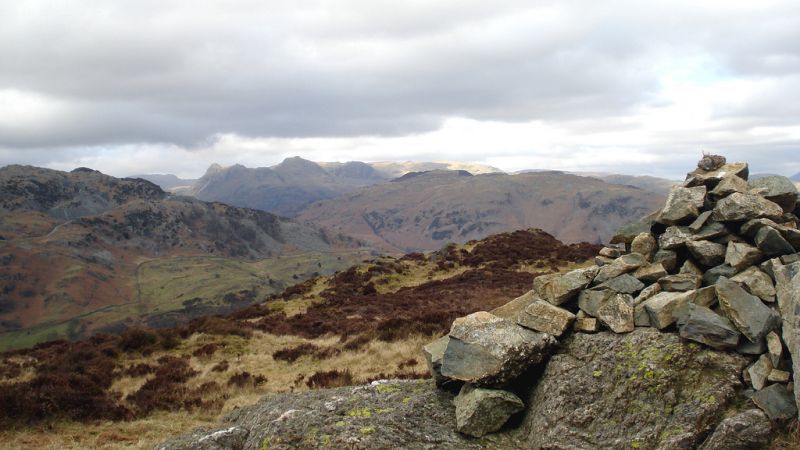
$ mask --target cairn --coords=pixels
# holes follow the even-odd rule
[[[637,327],[653,327],[718,350],[736,352],[753,358],[741,377],[754,389],[750,398],[773,421],[783,420],[798,416],[796,404],[800,401],[800,386],[793,383],[793,372],[800,370],[800,243],[798,190],[786,177],[769,176],[749,181],[747,163],[727,163],[722,156],[704,155],[696,170],[688,174],[683,185],[672,188],[662,209],[620,230],[608,247],[602,249],[591,267],[536,277],[531,291],[493,312],[480,312],[455,320],[448,335],[424,347],[425,355],[438,387],[460,391],[455,400],[457,430],[476,437],[499,430],[512,415],[526,408],[521,399],[506,389],[524,372],[547,361],[549,355],[569,332],[594,333],[606,329],[616,333],[629,333]]]

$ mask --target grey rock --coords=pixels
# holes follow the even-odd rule
[[[757,248],[746,243],[733,242],[729,242],[727,246],[724,262],[728,264],[738,271],[759,263],[764,257],[763,252]]]
[[[771,227],[777,229],[781,227],[774,221],[769,219],[763,218],[758,219],[753,219],[746,222],[740,227],[740,232],[741,234],[750,238],[754,238],[758,231],[762,228],[766,226]]]
[[[800,262],[787,265],[775,265],[774,270],[776,285],[777,298],[782,320],[782,334],[783,342],[791,355],[792,363],[792,369],[795,374],[800,374],[800,342],[796,337],[799,330],[797,328],[800,323]],[[800,402],[800,383],[795,383],[795,400]]]
[[[593,333],[599,331],[600,325],[598,319],[591,317],[582,317],[576,319],[574,323],[574,329],[576,332]]]
[[[711,286],[709,287],[705,287],[688,292],[686,302],[681,303],[672,313],[673,317],[680,326],[689,311],[689,306],[693,305],[697,305],[709,308],[717,302],[715,287]]]
[[[658,249],[658,243],[651,233],[641,233],[631,242],[631,252],[640,254],[644,256],[646,260],[651,260],[653,255]]]
[[[441,368],[442,376],[487,387],[499,387],[508,383],[529,367],[542,362],[556,343],[555,338],[547,334],[533,332],[510,321],[498,317],[486,312],[478,312],[455,320],[449,333],[450,339],[442,359]]]
[[[716,284],[720,277],[724,277],[729,278],[735,275],[738,272],[733,267],[727,264],[722,264],[707,270],[703,276],[702,281],[703,286],[712,286]]]
[[[662,292],[661,286],[656,283],[649,286],[642,290],[639,294],[634,300],[634,305],[638,305],[655,295]]]
[[[761,390],[766,386],[768,375],[774,368],[768,355],[761,355],[758,360],[751,365],[747,370],[751,383],[755,390]]]
[[[739,284],[726,278],[722,277],[715,284],[717,297],[723,312],[749,340],[755,342],[762,339],[771,331],[779,325],[780,317],[777,312],[764,305],[761,300],[745,291]]]
[[[691,240],[709,240],[721,238],[730,234],[730,231],[724,224],[716,222],[710,222],[704,226],[699,230],[692,235]]]
[[[791,418],[796,417],[798,413],[795,400],[785,386],[781,384],[774,384],[755,393],[752,398],[753,402],[767,414],[771,420],[787,420]]]
[[[498,317],[515,321],[517,316],[526,308],[531,304],[538,299],[535,293],[531,290],[503,305],[490,311],[493,314]]]
[[[788,255],[784,255],[780,257],[780,262],[785,265],[791,264],[796,262],[800,262],[800,253],[795,253]]]
[[[789,179],[785,177],[777,175],[772,175],[759,178],[755,180],[752,180],[748,183],[750,188],[758,191],[760,195],[781,206],[784,212],[790,213],[796,208],[798,197],[798,191],[794,183]]]
[[[512,448],[587,449],[617,449],[694,448],[699,446],[732,402],[740,385],[739,376],[746,359],[730,352],[723,352],[684,343],[676,334],[659,332],[652,328],[638,328],[629,334],[615,334],[604,332],[593,334],[575,334],[566,339],[538,379],[534,376],[522,382],[535,388],[526,402],[528,407],[518,431],[524,444]]]
[[[765,338],[754,343],[746,339],[741,339],[736,351],[742,354],[749,355],[761,355],[767,351],[766,342]]]
[[[595,265],[599,267],[612,263],[614,259],[602,256],[596,256],[594,260]]]
[[[578,301],[578,305],[581,311],[585,312],[588,316],[597,317],[599,308],[607,301],[607,299],[616,294],[615,292],[608,290],[584,290],[579,294]]]
[[[604,325],[616,333],[625,333],[633,331],[635,327],[634,320],[634,315],[633,298],[625,294],[617,294],[608,298],[599,308],[597,312],[597,319]]]
[[[679,274],[667,276],[657,280],[663,291],[676,292],[683,292],[693,290],[699,288],[701,284],[701,280],[700,276],[686,273],[679,273]]]
[[[588,268],[574,270],[562,275],[555,275],[541,276],[534,279],[534,291],[541,298],[555,305],[559,305],[575,298],[579,292],[587,287],[598,273],[599,268],[593,266]]]
[[[765,226],[760,229],[756,234],[755,239],[755,243],[760,250],[768,257],[772,257],[794,253],[795,251],[791,244],[774,228]]]
[[[706,267],[712,267],[723,263],[725,258],[726,250],[725,246],[705,240],[700,240],[696,241],[690,241],[686,242],[686,246],[697,262]]]
[[[756,267],[751,267],[737,274],[730,279],[743,285],[747,291],[764,301],[771,302],[775,302],[776,291],[772,280],[770,276]]]
[[[232,426],[214,430],[206,428],[202,428],[194,431],[191,435],[178,438],[170,442],[165,443],[155,447],[160,450],[196,449],[199,450],[237,450],[245,448],[245,444],[250,433],[249,429],[239,426]]]
[[[712,219],[718,222],[743,221],[760,218],[769,218],[773,219],[781,216],[784,213],[780,206],[756,194],[749,194],[735,193],[718,201],[713,211]]]
[[[703,270],[700,269],[692,260],[687,258],[688,259],[684,262],[679,271],[679,274],[687,274],[701,276],[703,275]]]
[[[633,275],[635,278],[647,284],[656,282],[659,279],[668,275],[667,271],[664,267],[662,263],[658,262],[659,263],[654,263],[643,266],[636,270]]]
[[[767,378],[767,381],[774,383],[787,383],[790,379],[792,374],[787,371],[777,369],[773,369]]]
[[[650,319],[650,316],[643,302],[642,303],[634,306],[634,325],[637,327],[648,327],[652,326]]]
[[[626,273],[632,272],[647,263],[645,257],[637,253],[631,253],[620,257],[615,260],[611,264],[601,267],[594,279],[594,284],[599,284]]]
[[[705,186],[700,186],[689,188],[676,186],[672,188],[669,194],[664,207],[658,217],[657,222],[668,225],[675,225],[695,218],[699,215],[699,210],[703,205],[703,200],[706,194],[706,190]]]
[[[740,450],[765,448],[772,438],[772,425],[765,413],[757,409],[750,409],[736,414],[723,420],[700,448],[700,450]]]
[[[521,399],[513,393],[502,390],[479,388],[466,384],[454,400],[457,430],[462,433],[476,437],[480,437],[498,430],[506,423],[511,416],[523,410],[524,405]]]
[[[688,227],[682,226],[670,226],[665,231],[658,239],[659,241],[659,247],[664,250],[673,250],[684,246],[686,242],[690,240],[692,236],[692,232]]]
[[[634,222],[629,223],[618,229],[610,241],[611,244],[631,244],[637,235],[650,232],[653,225],[656,223],[655,220],[658,213],[653,213],[653,214]]]
[[[734,175],[739,177],[746,181],[749,175],[749,166],[745,163],[736,162],[738,163],[728,163],[717,169],[708,171],[699,168],[687,175],[684,185],[688,187],[704,185],[709,188],[714,188],[725,176]]]
[[[697,218],[688,226],[689,230],[694,233],[698,232],[707,222],[710,218],[712,211],[706,211],[699,214]]]
[[[719,169],[727,163],[726,159],[723,155],[706,154],[704,151],[703,156],[697,164],[697,168],[705,172],[713,171]]]
[[[687,304],[687,312],[685,317],[679,327],[680,336],[684,338],[696,341],[707,345],[718,350],[731,349],[736,347],[739,341],[740,333],[730,321],[707,308],[696,304]]]
[[[659,329],[663,329],[669,326],[675,322],[673,313],[684,304],[688,302],[689,298],[689,294],[685,292],[661,292],[646,300],[642,304],[649,315],[651,325]]]
[[[522,326],[537,331],[547,333],[556,337],[560,337],[570,326],[576,317],[573,313],[542,300],[537,300],[520,313],[517,319],[517,323]]]
[[[656,252],[653,258],[653,263],[661,263],[667,272],[673,272],[677,267],[677,254],[675,251],[662,249]]]
[[[598,253],[599,255],[604,257],[613,259],[617,258],[622,255],[622,251],[618,248],[614,247],[603,247]]]
[[[423,347],[423,353],[425,357],[431,374],[437,386],[445,386],[449,381],[453,381],[448,378],[441,375],[441,364],[443,356],[449,342],[449,336],[444,336],[431,342]]]
[[[646,286],[641,281],[634,276],[629,274],[624,274],[611,279],[591,289],[606,289],[625,294],[634,294],[642,290]]]
[[[728,175],[721,178],[721,179],[714,189],[708,193],[715,199],[720,199],[734,193],[746,193],[748,190],[748,182],[738,176],[732,175]]]

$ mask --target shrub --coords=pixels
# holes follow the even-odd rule
[[[336,387],[349,386],[354,384],[354,378],[351,372],[348,370],[341,371],[334,369],[334,370],[318,372],[315,373],[307,379],[306,384],[311,389],[331,388]]]
[[[262,384],[268,382],[267,378],[261,375],[253,375],[248,372],[244,371],[235,374],[230,377],[227,383],[228,386],[235,386],[240,387],[251,386],[255,387]]]

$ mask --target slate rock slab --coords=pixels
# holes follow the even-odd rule
[[[780,321],[780,315],[774,310],[768,307],[758,298],[748,293],[737,283],[723,277],[718,280],[715,286],[717,295],[723,314],[731,320],[742,333],[746,337],[752,342],[756,342],[764,338],[767,334],[778,326]]]
[[[717,202],[712,215],[712,219],[719,222],[738,221],[746,221],[759,218],[769,218],[773,219],[778,218],[783,214],[782,208],[778,205],[758,195],[754,194],[733,193]]]
[[[537,300],[521,312],[517,318],[517,323],[522,326],[540,332],[547,333],[556,337],[560,337],[572,324],[576,317],[573,313],[542,300]]]
[[[786,420],[797,416],[798,412],[794,397],[792,395],[784,384],[773,384],[755,393],[752,398],[753,402],[767,414],[772,421],[779,420]]]
[[[688,304],[686,316],[679,325],[680,337],[702,343],[716,349],[721,350],[732,349],[736,347],[740,337],[740,333],[728,319],[717,314],[708,308],[694,304]]]

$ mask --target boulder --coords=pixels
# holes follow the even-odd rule
[[[668,225],[674,225],[688,221],[697,217],[699,213],[699,209],[702,208],[706,192],[705,186],[700,186],[689,188],[677,186],[672,188],[669,194],[664,207],[656,220],[660,223]]]
[[[712,286],[716,284],[720,277],[724,277],[729,278],[735,275],[738,272],[733,267],[726,263],[709,269],[703,274],[702,283],[705,286]]]
[[[637,253],[631,253],[620,257],[615,260],[611,264],[601,267],[594,279],[594,284],[599,284],[626,273],[632,272],[647,263],[645,257]]]
[[[696,233],[705,225],[710,218],[712,211],[704,211],[698,215],[698,216],[688,227],[691,232]]]
[[[739,353],[747,355],[761,355],[767,351],[766,342],[765,338],[754,343],[746,339],[741,339],[739,344],[736,350]]]
[[[759,357],[747,370],[747,375],[748,373],[752,385],[757,391],[762,389],[766,386],[769,373],[773,370],[773,366],[768,355],[764,354]]]
[[[431,374],[435,382],[438,387],[442,387],[452,380],[441,375],[441,364],[443,356],[449,342],[449,336],[444,336],[431,342],[423,347],[423,353],[425,357]]]
[[[633,275],[635,278],[647,284],[656,282],[659,279],[668,275],[667,271],[664,267],[662,263],[658,262],[659,263],[654,263],[643,266],[636,270]]]
[[[657,280],[663,291],[676,292],[683,292],[693,290],[699,288],[701,284],[701,280],[700,276],[691,274],[679,273],[679,274],[667,276]]]
[[[746,243],[734,242],[732,241],[727,244],[726,252],[724,262],[732,266],[735,270],[740,271],[746,268],[759,263],[764,257],[763,252],[757,248]]]
[[[661,249],[656,252],[653,258],[653,263],[661,263],[665,270],[670,273],[674,271],[677,267],[677,253],[674,251]]]
[[[706,307],[694,304],[687,304],[687,312],[684,318],[680,321],[679,330],[681,337],[702,343],[719,350],[732,349],[736,347],[739,341],[740,333],[729,320],[715,313]]]
[[[478,312],[455,320],[449,334],[450,338],[441,362],[441,376],[487,387],[497,387],[502,386],[513,380],[529,367],[541,363],[546,357],[557,341],[551,335],[535,332],[486,312]]]
[[[772,280],[770,276],[756,267],[751,267],[737,274],[729,279],[743,285],[747,291],[764,301],[769,302],[775,302],[776,291]]]
[[[779,336],[776,332],[772,331],[766,336],[766,340],[769,357],[772,364],[776,368],[780,366],[783,355],[783,346],[781,340]]]
[[[686,242],[690,240],[692,236],[692,232],[688,227],[682,226],[669,226],[666,230],[658,239],[660,248],[664,250],[673,250],[684,246]]]
[[[781,235],[779,231],[771,227],[765,226],[760,228],[755,237],[755,243],[760,250],[768,257],[774,257],[794,253],[795,251],[791,244]]]
[[[774,383],[787,383],[790,379],[792,374],[787,371],[777,369],[773,369],[767,377],[767,381]]]
[[[592,281],[597,274],[599,269],[595,266],[587,268],[574,270],[562,275],[556,275],[540,276],[534,279],[534,291],[540,298],[549,302],[555,305],[559,305],[575,298],[581,290],[585,289]]]
[[[458,395],[454,400],[457,430],[464,434],[476,437],[480,437],[498,430],[507,422],[510,417],[524,409],[524,404],[520,398],[513,393],[501,390],[493,389],[477,388],[469,384],[465,384]]]
[[[715,286],[718,299],[724,315],[730,319],[742,333],[746,337],[751,341],[755,342],[763,338],[771,331],[779,325],[780,317],[777,312],[766,306],[761,300],[745,291],[739,284],[721,276]]]
[[[696,241],[687,241],[686,246],[697,262],[706,267],[713,267],[723,263],[725,258],[726,250],[726,246],[705,240],[698,240]]]
[[[764,412],[758,409],[751,409],[736,414],[723,420],[709,437],[700,448],[700,450],[737,450],[765,448],[772,438],[772,426],[770,420]]]
[[[782,420],[787,420],[797,416],[798,411],[796,405],[795,400],[785,386],[781,384],[773,384],[755,393],[752,398],[753,402],[766,413],[772,421]]]
[[[689,187],[704,185],[708,188],[713,188],[725,177],[731,175],[737,176],[746,181],[749,175],[749,166],[745,163],[736,162],[738,163],[728,163],[714,170],[707,171],[699,168],[687,175],[684,186]]]
[[[608,290],[584,290],[579,294],[578,301],[578,305],[581,311],[585,312],[588,316],[597,317],[599,308],[607,301],[607,299],[616,294],[615,292]]]
[[[611,279],[591,289],[606,289],[625,294],[634,294],[642,290],[646,286],[641,281],[634,276],[629,274],[624,274]]]
[[[661,292],[648,299],[642,304],[649,315],[651,325],[659,329],[663,329],[669,326],[675,322],[673,314],[679,307],[688,302],[690,295],[688,292]]]
[[[651,260],[653,255],[658,249],[658,243],[651,233],[641,233],[631,242],[631,252],[643,255],[647,260]]]
[[[739,375],[745,364],[745,358],[730,352],[722,352],[683,342],[676,334],[659,332],[652,328],[638,328],[631,333],[619,334],[604,332],[593,334],[577,333],[566,339],[540,375],[535,373],[520,382],[534,389],[525,401],[529,408],[521,420],[519,431],[523,444],[505,448],[552,449],[618,449],[695,448],[700,445],[733,402],[740,384]]]
[[[574,330],[578,332],[584,332],[591,333],[599,331],[599,321],[593,317],[589,317],[586,313],[581,310],[576,316],[576,319],[574,323]]]
[[[614,247],[604,247],[597,253],[601,256],[608,258],[614,259],[619,257],[622,255],[622,251],[618,248]]]
[[[559,337],[568,329],[576,317],[573,313],[542,300],[536,300],[518,315],[517,319],[517,323],[524,327]]]
[[[597,319],[604,325],[616,333],[625,333],[633,331],[635,327],[634,320],[633,298],[629,295],[623,294],[617,294],[610,297],[601,305],[597,311]]]
[[[713,211],[712,219],[718,222],[745,221],[760,218],[769,218],[773,219],[781,216],[784,213],[780,206],[756,194],[749,194],[735,193],[718,201]]]
[[[720,199],[734,193],[744,193],[748,192],[748,182],[738,176],[732,175],[727,175],[722,177],[714,189],[708,193],[715,199]]]
[[[729,235],[730,231],[724,224],[716,222],[710,222],[705,225],[697,231],[693,233],[691,240],[707,240],[718,239]]]
[[[791,355],[792,363],[792,369],[795,374],[800,374],[800,341],[796,338],[797,328],[800,323],[800,261],[787,265],[775,265],[774,270],[777,298],[782,320],[782,334],[783,342]],[[795,383],[795,400],[800,402],[800,383]]]
[[[794,210],[797,204],[798,196],[798,190],[792,181],[785,177],[777,175],[771,175],[752,180],[749,183],[750,189],[754,190],[767,199],[781,206],[784,212],[790,213]]]

